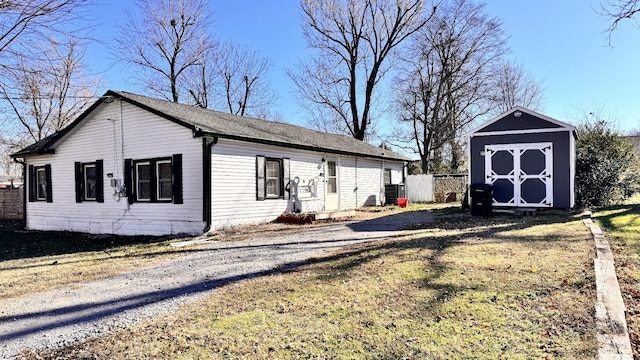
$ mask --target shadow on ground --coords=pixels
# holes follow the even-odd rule
[[[542,236],[502,236],[503,232],[522,229],[542,224],[563,223],[570,220],[570,216],[549,215],[525,218],[503,215],[487,218],[472,217],[464,213],[436,216],[435,221],[422,222],[403,220],[402,216],[408,217],[406,213],[384,216],[380,218],[355,222],[348,225],[354,231],[374,231],[397,230],[399,225],[405,229],[419,230],[440,229],[455,229],[462,230],[461,234],[439,237],[429,236],[427,232],[410,239],[389,237],[387,241],[373,241],[340,249],[326,255],[308,260],[285,264],[276,269],[261,272],[244,274],[221,279],[214,279],[184,286],[130,297],[125,296],[105,303],[91,305],[90,313],[85,312],[90,308],[80,307],[61,308],[57,310],[71,317],[65,324],[51,324],[51,327],[68,326],[89,322],[130,309],[173,298],[204,292],[246,279],[277,273],[296,272],[301,266],[326,264],[326,268],[317,272],[327,281],[333,281],[347,275],[350,271],[366,263],[378,260],[391,253],[397,253],[409,249],[427,249],[431,254],[426,265],[431,268],[422,280],[420,286],[432,289],[437,293],[429,304],[421,304],[421,308],[430,308],[471,288],[443,282],[439,279],[447,269],[446,264],[440,262],[441,256],[451,247],[468,244],[470,240],[481,239],[490,239],[497,242],[548,242],[553,240]],[[0,336],[0,341],[18,338],[43,329],[28,329]],[[25,318],[38,317],[45,315],[40,313],[24,314]],[[44,233],[43,238],[56,237],[55,233]],[[0,322],[7,320],[0,317]]]
[[[0,261],[69,254],[94,251],[104,251],[115,247],[128,245],[158,243],[167,240],[167,237],[147,236],[121,236],[103,235],[99,236],[81,233],[49,231],[37,231],[23,230],[21,221],[0,220]]]

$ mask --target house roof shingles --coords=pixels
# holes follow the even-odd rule
[[[364,156],[384,159],[401,160],[410,160],[404,156],[382,148],[355,139],[349,136],[322,132],[295,125],[268,121],[205,109],[191,105],[180,104],[121,91],[108,90],[105,95],[67,127],[52,135],[11,155],[15,157],[20,157],[47,152],[65,135],[102,102],[111,97],[119,98],[193,130],[196,133],[231,139],[276,145],[285,147],[349,155]]]

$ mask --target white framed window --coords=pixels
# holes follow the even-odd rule
[[[157,185],[156,189],[157,193],[157,201],[171,201],[173,197],[172,189],[173,185],[172,176],[172,163],[170,159],[165,160],[160,160],[156,161],[156,177]]]
[[[33,165],[28,165],[27,169],[28,183],[28,202],[40,201],[53,202],[52,192],[52,180],[51,165],[49,164],[35,166]]]
[[[83,166],[84,196],[84,200],[97,200],[97,171],[95,162],[90,164],[84,164]]]
[[[36,173],[36,200],[43,201],[47,201],[47,182],[46,169],[43,167],[39,167],[35,169]]]
[[[331,160],[327,162],[327,193],[335,194],[338,190],[337,189],[337,170],[336,161],[331,161]]]
[[[384,185],[387,185],[392,184],[392,173],[391,169],[384,169]]]
[[[139,202],[183,204],[182,167],[182,154],[175,154],[170,157],[153,158],[143,159],[125,159],[125,176],[124,181],[126,185],[126,191],[129,203]]]
[[[289,200],[290,196],[289,182],[290,182],[290,158],[277,158],[267,157],[260,155],[256,155],[256,201],[283,199],[281,200]]]
[[[103,175],[103,160],[98,159],[93,162],[75,162],[75,195],[77,204],[85,201],[102,203],[104,202]]]
[[[136,199],[138,201],[151,201],[151,166],[149,161],[144,161],[140,162],[136,162],[135,167]]]
[[[266,196],[269,198],[282,197],[282,175],[281,166],[282,162],[281,159],[267,159],[266,162],[265,176],[266,186]]]

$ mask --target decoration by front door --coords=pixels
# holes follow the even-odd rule
[[[553,159],[552,142],[532,143],[485,145],[485,169],[486,183],[493,184],[493,206],[518,207],[553,207]]]

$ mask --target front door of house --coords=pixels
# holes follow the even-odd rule
[[[552,143],[523,143],[519,144],[485,145],[485,169],[486,183],[493,184],[493,206],[517,207],[523,206],[532,207],[553,207],[553,158]]]
[[[325,176],[326,184],[326,193],[325,210],[339,210],[339,170],[338,165],[336,160],[328,160],[326,164],[326,172]]]

